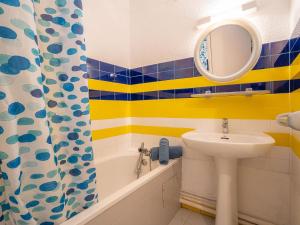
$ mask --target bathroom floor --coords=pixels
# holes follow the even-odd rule
[[[181,208],[169,224],[170,225],[213,225],[215,224],[214,219],[199,214],[186,209]]]

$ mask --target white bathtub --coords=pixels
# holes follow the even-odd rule
[[[149,161],[147,166],[143,166],[143,173],[138,180],[136,174],[135,169],[138,158],[138,153],[134,152],[127,153],[110,156],[95,161],[97,176],[97,188],[99,195],[99,203],[84,211],[77,215],[73,218],[63,223],[63,225],[81,225],[86,224],[91,225],[95,225],[99,224],[104,225],[134,225],[136,221],[132,216],[136,214],[143,215],[143,220],[149,215],[160,218],[162,222],[158,221],[152,224],[150,216],[147,221],[143,221],[143,225],[167,225],[176,212],[179,206],[179,199],[181,168],[181,160],[171,160],[167,166],[159,165],[157,162],[151,163],[152,171],[150,171]],[[149,195],[149,205],[146,204]],[[138,205],[143,205],[143,211]],[[129,206],[132,211],[127,212]],[[136,225],[141,225],[139,221]],[[141,194],[142,198],[137,196]],[[161,207],[160,211],[156,210]],[[132,210],[136,207],[135,211]]]

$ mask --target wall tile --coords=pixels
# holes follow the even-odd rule
[[[231,92],[240,91],[241,89],[241,85],[226,85],[222,86],[217,86],[216,88],[216,92]]]
[[[270,55],[271,51],[271,47],[270,43],[265,43],[267,44],[263,44],[262,47],[261,56],[266,56]]]
[[[194,63],[194,59],[192,58],[187,58],[185,59],[176,60],[175,63],[175,70],[189,68],[193,67]]]
[[[129,100],[128,96],[129,97],[128,95],[130,94],[124,93],[115,93],[115,98],[116,100],[120,100],[123,101],[121,100],[125,101]]]
[[[130,70],[130,77],[139,76],[143,74],[142,71],[142,67],[138,68],[135,68]]]
[[[193,68],[186,68],[188,69],[175,70],[175,79],[186,78],[194,77],[193,76],[194,72]]]
[[[101,100],[115,100],[114,92],[101,91]]]
[[[288,81],[274,81],[273,84],[273,91],[271,92],[276,93],[288,93],[290,88],[290,82]]]
[[[144,78],[144,83],[153,82],[157,81],[157,73],[152,73],[154,74],[147,74],[143,76]]]
[[[192,93],[197,94],[203,94],[207,92],[208,91],[212,92],[210,93],[215,93],[216,91],[216,87],[212,86],[214,87],[204,87],[194,88],[194,92]]]
[[[284,53],[288,53],[289,51],[289,42],[288,40],[284,40],[282,41],[272,42],[271,45],[271,55],[281,54]]]
[[[100,80],[113,82],[114,80],[110,75],[112,74],[109,72],[100,71]]]
[[[159,65],[156,64],[152,65],[144,66],[142,69],[142,73],[144,74],[148,74],[157,73],[158,71],[158,66]]]
[[[292,64],[296,58],[297,58],[300,53],[300,51],[296,52],[291,52],[290,55],[290,64]]]
[[[89,99],[98,100],[100,99],[100,91],[98,90],[89,90]]]
[[[271,56],[262,56],[264,57],[260,57],[257,63],[253,69],[255,70],[262,69],[270,68],[271,66]]]
[[[174,79],[175,75],[174,70],[168,70],[170,71],[159,72],[158,75],[158,79],[159,81],[166,80],[170,80]]]
[[[115,69],[114,73],[119,74],[125,76],[129,76],[128,71],[129,70],[123,67],[117,66],[115,66],[115,68],[113,69]]]
[[[158,64],[158,72],[162,72],[172,70],[176,69],[175,68],[175,62],[173,61],[169,61],[171,62],[166,62]]]
[[[193,75],[194,73],[194,77],[201,76],[202,76],[198,70],[196,66],[194,66],[193,71],[194,69]]]
[[[252,88],[254,90],[272,90],[271,82],[258,82],[260,83],[256,83],[242,84],[241,87],[241,91],[245,91],[247,87],[248,88]]]
[[[100,70],[100,62],[97,60],[91,58],[87,58],[87,66],[94,69],[99,70]]]
[[[159,99],[171,99],[175,98],[175,90],[161,90],[163,91],[159,91]]]
[[[300,38],[297,38],[297,39],[294,44],[291,48],[291,52],[299,52],[300,50]]]
[[[133,76],[135,77],[131,77],[131,82],[132,86],[134,84],[139,84],[143,83],[143,76]]]
[[[190,98],[193,93],[193,88],[189,88],[187,89],[176,89],[175,92],[175,98]]]
[[[132,101],[143,100],[143,93],[134,93],[129,96],[131,96],[130,99]]]
[[[292,52],[298,39],[299,38],[294,38],[290,39],[290,51]]]
[[[291,92],[299,89],[300,87],[300,79],[295,79],[297,80],[291,80],[291,85],[290,83],[291,87]]]
[[[290,60],[289,60],[290,58],[289,53],[285,53],[287,54],[276,55],[272,55],[271,58],[271,67],[279,67],[288,66],[290,64]]]
[[[100,71],[95,69],[93,69],[89,67],[88,68],[88,72],[87,70],[88,76],[91,80],[92,79],[98,79],[96,80],[100,79]]]
[[[144,92],[144,98],[142,99],[146,100],[149,100],[158,99],[158,91],[154,91],[150,92]]]
[[[100,70],[103,71],[107,72],[114,73],[114,65],[109,63],[101,62],[100,63]]]
[[[114,80],[115,82],[124,84],[128,84],[128,77],[120,75],[117,74],[117,76]]]

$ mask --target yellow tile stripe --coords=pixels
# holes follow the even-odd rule
[[[267,134],[271,136],[276,142],[275,144],[276,146],[289,147],[291,146],[291,135],[287,133],[278,133],[264,132]]]
[[[271,119],[271,120],[275,119],[278,114],[286,112],[290,110],[289,98],[289,94],[269,94],[267,95],[260,95],[249,97],[242,96],[220,97],[207,99],[203,98],[172,99],[160,100],[135,101],[131,102],[131,117],[155,117],[178,118],[224,118],[224,117],[232,119]]]
[[[299,79],[300,77],[300,54],[299,54],[296,59],[295,59],[290,67],[291,77],[291,79]]]
[[[91,112],[90,116],[91,120],[108,119],[121,118],[126,117],[130,117],[130,102],[126,101],[122,101],[96,100],[90,100],[90,104]]]
[[[289,93],[277,94],[259,95],[250,97],[240,96],[220,97],[207,99],[203,98],[170,99],[160,100],[134,101],[130,102],[124,101],[91,100],[91,119],[93,120],[129,117],[155,117],[178,118],[222,118],[226,117],[232,119],[275,119],[278,114],[290,111],[290,104]],[[300,109],[300,101],[294,101],[293,109]],[[300,98],[300,92],[295,92],[293,95]]]
[[[288,80],[290,70],[288,65],[287,67],[283,67],[273,68],[258,70],[253,70],[249,72],[244,76],[242,78],[232,82],[220,83],[213,82],[208,80],[203,76],[199,77],[187,78],[171,80],[162,81],[146,83],[133,85],[129,85],[97,80],[89,79],[88,84],[89,88],[95,90],[99,90],[115,92],[136,93],[140,92],[144,92],[162,90],[177,89],[198,87],[215,86],[235,84],[249,83],[256,82],[263,82],[283,80]]]
[[[291,93],[291,108],[292,110],[290,111],[299,111],[300,109],[300,89],[299,91],[295,91]]]
[[[89,89],[98,90],[114,92],[119,92],[130,93],[130,85],[117,83],[104,81],[91,79],[88,79],[88,85]]]
[[[192,128],[184,128],[168,127],[150,126],[146,126],[132,125],[130,126],[123,126],[92,131],[92,136],[94,141],[102,139],[116,136],[131,133],[141,134],[152,135],[164,136],[175,137],[179,138],[185,133],[196,129]],[[276,142],[275,146],[282,146],[289,147],[290,145],[290,135],[285,133],[275,133],[267,132],[267,134],[268,134],[274,138]],[[298,142],[299,146],[300,148],[300,142]]]
[[[112,137],[121,135],[130,133],[131,131],[131,127],[129,126],[119,126],[121,127],[106,128],[108,129],[94,130],[92,132],[92,138],[94,141],[97,140]]]
[[[291,135],[291,146],[293,150],[293,151],[298,158],[300,158],[300,137],[299,137],[300,135],[296,134],[292,134],[294,135]]]

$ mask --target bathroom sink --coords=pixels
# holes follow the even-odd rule
[[[257,157],[265,154],[269,151],[271,147],[275,142],[273,138],[265,134],[261,133],[247,133],[243,134],[233,133],[226,134],[220,133],[192,131],[191,132],[185,133],[182,137],[186,145],[191,148],[210,156],[226,158],[244,158]]]
[[[217,177],[218,180],[217,203],[216,225],[238,225],[237,185],[237,160],[240,158],[249,158],[261,156],[267,153],[275,142],[273,138],[263,133],[228,133],[228,123],[227,119],[223,119],[223,133],[194,131],[189,132],[182,135],[183,140],[186,146],[194,150],[210,156],[213,156],[215,160]]]

